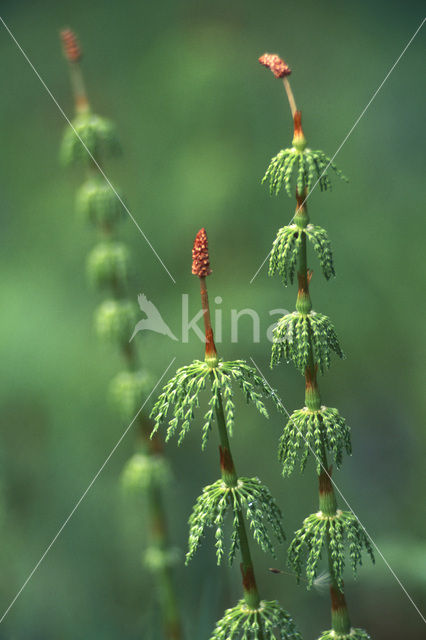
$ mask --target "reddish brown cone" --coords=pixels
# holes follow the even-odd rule
[[[203,227],[197,234],[194,243],[192,253],[192,274],[201,277],[206,277],[212,273],[210,267],[208,249],[208,243],[206,231]]]
[[[82,54],[81,49],[76,36],[74,32],[70,29],[65,29],[60,32],[61,39],[62,41],[64,54],[68,61],[72,63],[78,62],[81,58]]]
[[[270,69],[276,78],[283,78],[291,74],[291,70],[288,66],[277,54],[273,54],[265,53],[258,59],[261,64],[266,67]]]

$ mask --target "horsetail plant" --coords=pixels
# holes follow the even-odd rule
[[[324,275],[327,280],[335,274],[330,242],[325,230],[310,223],[306,203],[310,191],[318,183],[321,190],[328,190],[332,185],[327,171],[332,168],[338,176],[343,177],[340,171],[324,153],[309,149],[301,125],[301,113],[297,108],[288,79],[291,69],[275,54],[264,54],[258,61],[269,68],[276,78],[283,78],[294,122],[294,135],[291,147],[280,152],[272,160],[262,181],[269,183],[271,193],[278,194],[283,186],[290,197],[295,190],[296,208],[292,222],[279,230],[270,255],[269,275],[280,274],[284,285],[293,284],[297,268],[298,289],[296,311],[281,318],[274,331],[271,366],[284,360],[292,362],[305,378],[305,406],[291,415],[285,427],[279,443],[279,458],[283,466],[283,477],[287,476],[294,470],[298,457],[301,470],[304,470],[309,454],[313,454],[319,482],[319,511],[306,518],[289,547],[289,564],[300,578],[305,566],[307,586],[311,587],[318,573],[322,552],[326,551],[330,576],[331,616],[332,629],[322,633],[319,640],[368,640],[369,636],[366,631],[351,626],[344,590],[343,573],[347,552],[354,574],[361,563],[361,554],[364,547],[374,562],[372,547],[363,527],[352,512],[338,509],[331,476],[332,470],[328,460],[329,455],[338,469],[341,465],[344,453],[351,455],[350,429],[337,410],[322,405],[317,379],[317,371],[324,373],[330,367],[332,353],[344,357],[335,330],[328,317],[313,311],[309,288],[312,274],[307,261],[307,244],[311,243],[318,258]]]
[[[189,546],[186,563],[192,558],[208,528],[214,528],[217,563],[221,563],[224,553],[224,520],[230,514],[231,530],[228,560],[231,565],[239,551],[241,558],[243,597],[234,607],[227,610],[212,634],[211,640],[301,640],[291,617],[277,602],[261,600],[257,586],[248,538],[248,532],[263,551],[274,553],[273,536],[280,544],[284,539],[280,511],[268,488],[257,478],[238,476],[234,463],[229,440],[234,426],[234,391],[239,388],[248,403],[252,404],[262,416],[269,417],[263,400],[270,399],[279,407],[275,394],[251,366],[242,360],[227,362],[218,357],[211,324],[206,279],[211,274],[206,233],[202,228],[196,237],[193,249],[192,273],[199,277],[205,332],[205,361],[196,360],[189,365],[181,367],[165,386],[151,414],[155,422],[154,435],[162,423],[167,423],[166,441],[179,431],[178,441],[179,445],[189,430],[199,404],[200,391],[207,388],[210,396],[202,427],[202,449],[206,444],[214,421],[218,429],[221,478],[205,488],[197,500],[189,520]]]
[[[105,157],[118,154],[120,149],[114,125],[109,121],[93,113],[87,98],[80,65],[81,49],[74,33],[68,29],[61,33],[65,56],[68,60],[75,101],[76,114],[71,126],[65,131],[61,151],[62,160],[67,164],[79,163],[85,165],[87,177],[77,196],[77,209],[96,230],[99,240],[88,257],[87,266],[89,281],[99,289],[108,292],[95,314],[96,330],[100,337],[118,346],[126,365],[111,383],[111,393],[124,420],[132,420],[136,414],[140,434],[136,453],[128,462],[123,473],[123,485],[130,490],[136,490],[144,496],[147,504],[146,522],[149,544],[144,554],[144,564],[155,574],[164,628],[164,636],[169,640],[182,640],[180,617],[171,570],[177,555],[169,546],[165,509],[163,505],[163,491],[170,479],[170,468],[164,456],[159,438],[149,438],[152,424],[140,408],[151,387],[151,375],[140,365],[135,343],[129,340],[136,321],[136,307],[128,298],[130,258],[128,249],[117,237],[117,227],[124,217],[122,205],[116,191],[105,179],[100,170]]]

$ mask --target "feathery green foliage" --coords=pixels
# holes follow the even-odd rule
[[[196,360],[189,365],[179,368],[175,375],[164,387],[151,413],[151,417],[155,422],[153,433],[157,431],[160,425],[167,420],[170,411],[172,415],[168,422],[166,442],[180,429],[178,443],[181,444],[190,427],[191,423],[194,418],[194,412],[199,405],[199,395],[208,383],[211,390],[211,397],[208,403],[208,410],[205,414],[202,429],[202,449],[206,446],[209,433],[215,418],[215,409],[219,401],[219,397],[223,398],[227,429],[232,436],[234,421],[234,412],[235,408],[233,386],[238,386],[243,393],[248,403],[252,403],[263,416],[269,417],[262,398],[270,397],[280,409],[280,405],[274,392],[257,373],[255,369],[242,360],[225,362],[220,360],[217,366],[212,368],[204,361]]]
[[[320,410],[312,411],[306,407],[293,412],[285,427],[279,443],[279,458],[283,465],[283,476],[289,476],[294,469],[297,457],[300,456],[300,470],[304,471],[309,454],[314,453],[316,470],[319,475],[321,471],[321,461],[324,446],[332,455],[337,468],[341,467],[344,450],[349,456],[351,452],[351,445],[350,430],[346,423],[345,419],[341,417],[337,409],[322,406]]]
[[[208,408],[203,418],[202,433],[202,450],[205,446],[214,419],[218,427],[221,478],[203,489],[195,504],[189,520],[189,540],[186,564],[191,560],[208,528],[214,528],[217,564],[221,563],[224,553],[224,530],[226,517],[229,512],[231,521],[228,560],[231,565],[240,551],[244,599],[235,608],[227,610],[223,619],[218,622],[210,640],[230,640],[238,638],[244,640],[301,640],[290,617],[276,602],[266,603],[259,598],[246,525],[255,541],[266,552],[275,553],[271,535],[281,544],[285,537],[281,522],[281,513],[268,488],[256,477],[239,477],[234,464],[229,437],[233,432],[235,411],[234,388],[239,387],[248,403],[252,403],[265,418],[269,417],[263,400],[270,397],[280,410],[281,404],[275,393],[256,370],[241,360],[227,362],[218,358],[211,325],[206,278],[211,273],[206,232],[204,228],[197,233],[192,252],[192,273],[200,278],[201,305],[204,317],[206,343],[205,348],[205,361],[196,360],[187,366],[181,367],[163,389],[151,413],[155,423],[152,435],[156,433],[162,423],[167,422],[166,441],[179,431],[178,444],[182,442],[194,418],[194,413],[199,404],[199,393],[205,389],[209,393]]]
[[[294,123],[294,135],[291,148],[282,150],[272,160],[262,181],[269,183],[270,192],[277,195],[283,186],[288,195],[296,197],[296,210],[291,223],[279,230],[270,254],[269,275],[280,274],[284,284],[293,283],[297,270],[298,292],[295,312],[286,315],[279,320],[273,332],[271,367],[282,360],[291,361],[305,377],[305,407],[293,412],[284,429],[279,444],[279,458],[283,466],[283,476],[289,476],[300,457],[300,470],[304,470],[310,453],[314,454],[319,483],[319,511],[305,519],[290,545],[288,553],[289,562],[299,578],[305,562],[308,589],[314,582],[324,547],[328,558],[332,604],[332,630],[324,632],[318,640],[369,640],[369,636],[361,629],[352,629],[343,589],[343,571],[347,552],[354,572],[361,563],[361,552],[364,547],[374,562],[372,547],[364,529],[352,511],[338,511],[328,460],[329,453],[337,467],[341,466],[344,452],[351,454],[350,430],[336,409],[328,408],[322,404],[317,381],[317,369],[323,373],[330,367],[332,351],[341,358],[343,354],[333,325],[328,317],[313,310],[309,290],[312,273],[308,265],[307,247],[311,244],[318,257],[325,279],[330,279],[335,273],[330,241],[325,230],[310,223],[306,202],[313,189],[319,184],[321,192],[331,189],[329,167],[342,179],[346,179],[330,158],[322,152],[309,150],[301,125],[301,113],[297,108],[288,77],[292,70],[275,54],[266,54],[258,60],[273,72],[274,76],[283,79]]]
[[[276,601],[261,601],[258,608],[254,609],[249,607],[244,600],[240,600],[236,606],[227,610],[224,616],[217,624],[211,640],[302,640],[291,617]]]
[[[296,532],[293,540],[290,545],[288,553],[289,562],[299,577],[302,572],[303,561],[306,556],[306,576],[308,585],[310,589],[316,576],[324,545],[327,543],[330,555],[330,561],[333,572],[333,577],[337,582],[339,589],[343,590],[343,572],[345,564],[345,542],[347,541],[350,561],[353,572],[356,576],[357,566],[362,564],[361,559],[361,552],[364,547],[374,563],[374,556],[371,544],[362,526],[352,512],[339,510],[333,515],[327,515],[321,512],[312,514],[305,519],[301,528]]]
[[[271,366],[278,364],[283,359],[287,361],[291,360],[301,373],[305,372],[306,367],[310,362],[311,352],[313,351],[315,360],[322,373],[330,367],[332,350],[342,359],[344,355],[339,344],[337,336],[333,325],[328,317],[314,311],[304,314],[296,311],[281,317],[273,331],[273,341],[271,361]]]
[[[154,573],[161,573],[174,567],[181,561],[181,554],[179,550],[175,548],[162,549],[157,546],[150,546],[143,552],[143,563],[147,569]]]
[[[152,375],[146,371],[141,369],[136,371],[123,371],[117,374],[111,383],[110,388],[111,396],[124,419],[131,420],[140,408],[143,398],[147,397],[153,386],[154,381]]]
[[[129,342],[129,337],[135,324],[137,317],[137,308],[135,304],[128,300],[107,299],[97,308],[95,316],[95,326],[99,337],[114,344],[125,345]]]
[[[120,290],[127,283],[129,275],[129,252],[127,247],[123,244],[119,242],[102,242],[95,246],[89,254],[87,262],[87,271],[89,280],[98,288],[110,288]]]
[[[302,230],[297,224],[292,224],[279,229],[271,252],[269,264],[269,275],[273,276],[276,272],[281,275],[284,285],[287,286],[289,282],[293,284],[295,272],[298,263],[299,253],[303,235],[311,242],[316,252],[321,265],[324,276],[327,280],[335,275],[331,245],[326,231],[320,227],[309,224]]]
[[[122,483],[126,490],[142,494],[151,486],[167,486],[171,480],[171,472],[169,464],[162,455],[147,454],[142,452],[137,452],[127,462],[122,473]]]
[[[336,633],[333,629],[324,631],[318,639],[319,640],[371,640],[370,636],[365,630],[358,628],[353,628],[351,627],[348,633]]]
[[[281,522],[281,513],[275,500],[266,486],[262,484],[258,478],[250,478],[240,477],[235,486],[229,486],[220,479],[213,484],[204,488],[202,493],[197,500],[189,520],[190,529],[189,538],[189,549],[187,555],[187,564],[194,555],[205,532],[206,528],[215,527],[217,565],[221,563],[224,552],[223,530],[225,517],[229,510],[232,514],[232,524],[231,543],[228,558],[231,565],[239,548],[240,522],[240,514],[244,512],[251,532],[254,539],[264,552],[268,552],[275,556],[274,547],[265,523],[269,524],[279,543],[283,543],[285,536]]]
[[[313,150],[306,148],[302,150],[293,147],[281,150],[271,161],[263,178],[262,182],[269,182],[270,193],[277,195],[283,186],[290,198],[294,193],[294,187],[300,194],[306,189],[310,191],[314,183],[318,181],[321,191],[331,190],[332,187],[328,172],[329,167],[342,179],[346,181],[348,180],[326,154],[319,150]]]
[[[123,198],[107,179],[102,168],[105,158],[121,151],[114,126],[110,121],[91,112],[85,91],[79,62],[81,55],[76,37],[70,29],[62,33],[65,54],[69,62],[77,114],[70,127],[66,128],[61,149],[61,158],[67,164],[81,163],[85,170],[86,180],[78,192],[76,205],[80,217],[95,228],[100,240],[90,253],[87,262],[87,277],[97,289],[106,290],[106,297],[95,312],[95,327],[99,337],[115,345],[123,358],[125,369],[115,377],[110,386],[110,393],[123,417],[132,424],[136,423],[139,433],[137,450],[127,463],[122,474],[122,485],[130,494],[136,494],[143,499],[144,514],[143,525],[146,529],[147,547],[142,555],[144,563],[155,575],[165,639],[181,640],[179,613],[170,569],[177,552],[169,548],[166,515],[162,500],[164,487],[170,483],[171,473],[158,441],[150,441],[149,436],[150,422],[142,411],[144,400],[152,389],[152,380],[145,370],[139,368],[139,356],[135,341],[130,341],[137,318],[137,305],[129,299],[130,254],[127,247],[117,239],[117,225],[126,218],[123,206]]]
[[[335,274],[331,244],[327,232],[321,227],[316,225],[308,224],[303,231],[310,242],[311,242],[319,260],[325,278],[328,280]]]
[[[119,194],[120,200],[114,191],[101,175],[94,174],[90,176],[80,188],[77,194],[76,204],[77,212],[83,220],[89,222],[99,229],[110,230],[118,223],[125,219],[123,208],[120,199],[123,201],[123,195],[114,187],[115,191]]]
[[[118,140],[115,127],[112,122],[93,113],[88,110],[77,115],[72,122],[72,127],[67,127],[63,139],[61,150],[61,158],[65,165],[80,162],[90,163],[91,161],[88,152],[96,159],[105,155],[115,155],[119,153],[121,149]]]

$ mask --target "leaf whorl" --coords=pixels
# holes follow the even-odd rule
[[[328,317],[322,314],[312,311],[307,314],[302,314],[296,311],[281,317],[273,331],[273,341],[271,361],[271,366],[278,364],[283,358],[287,361],[292,360],[297,369],[303,374],[309,363],[312,350],[314,359],[322,373],[329,368],[331,361],[331,353],[333,352],[341,358],[344,357],[333,325]]]
[[[319,564],[324,546],[328,543],[332,573],[340,590],[343,590],[343,572],[345,564],[345,554],[347,545],[351,566],[354,574],[356,575],[357,567],[362,564],[361,554],[364,547],[374,563],[374,555],[371,543],[359,521],[352,512],[338,510],[335,515],[327,516],[321,512],[309,516],[305,519],[301,528],[297,531],[288,551],[288,557],[289,563],[300,578],[303,568],[303,563],[306,562],[306,576],[309,589],[312,585],[317,574]]]
[[[351,455],[351,443],[350,430],[346,423],[345,419],[341,417],[337,409],[322,406],[319,411],[312,411],[306,408],[294,411],[284,428],[279,444],[279,458],[283,465],[283,473],[285,477],[290,475],[294,469],[298,456],[300,460],[300,470],[303,471],[306,465],[308,457],[311,453],[315,458],[316,473],[321,473],[321,463],[323,456],[323,447],[331,453],[337,468],[341,467],[344,452]]]
[[[332,186],[328,171],[330,167],[342,180],[347,181],[348,180],[326,154],[319,150],[312,150],[308,148],[302,151],[293,147],[281,150],[271,161],[263,178],[261,183],[268,182],[271,194],[277,195],[283,186],[289,197],[294,195],[293,190],[295,185],[300,194],[306,189],[310,191],[315,183],[318,181],[321,191],[331,190]]]
[[[350,631],[347,633],[341,633],[337,637],[335,632],[333,629],[325,631],[321,634],[318,640],[334,640],[338,637],[338,640],[371,640],[370,636],[364,629],[351,627]]]
[[[294,622],[290,615],[285,611],[277,601],[261,601],[258,609],[250,609],[244,600],[240,600],[236,606],[226,610],[223,618],[218,622],[210,640],[301,640],[301,635],[297,630]]]
[[[238,386],[242,392],[247,402],[254,405],[261,415],[267,418],[268,414],[264,402],[264,398],[270,398],[278,409],[282,410],[280,401],[274,391],[255,370],[242,360],[232,361],[219,361],[217,367],[212,368],[204,361],[197,360],[192,363],[179,369],[174,376],[164,387],[150,415],[155,422],[153,433],[157,431],[162,423],[168,422],[166,442],[179,430],[178,445],[182,442],[194,418],[195,411],[199,406],[199,394],[210,384],[211,396],[208,402],[208,409],[204,416],[204,423],[202,427],[202,448],[205,448],[212,425],[215,418],[215,411],[221,398],[224,406],[225,420],[228,431],[231,436],[234,424],[234,415],[235,407],[233,386]]]
[[[312,244],[319,260],[324,276],[327,280],[335,275],[331,245],[327,232],[320,227],[308,224],[304,229],[295,224],[291,224],[280,229],[279,230],[273,244],[269,262],[269,276],[279,274],[282,278],[284,285],[293,284],[296,271],[303,234]]]
[[[224,552],[223,530],[225,517],[229,510],[232,515],[232,521],[231,542],[228,556],[229,564],[232,564],[239,546],[239,513],[244,513],[251,533],[254,539],[264,552],[268,552],[275,556],[274,546],[267,526],[268,524],[279,544],[286,538],[281,523],[281,512],[269,489],[256,478],[240,477],[236,486],[230,486],[225,484],[222,479],[204,488],[202,494],[198,497],[189,520],[190,529],[189,536],[189,547],[186,559],[186,564],[193,557],[207,528],[215,528],[216,549],[217,565],[221,563]]]
[[[114,124],[108,120],[88,111],[78,115],[72,122],[72,127],[67,127],[63,139],[61,150],[61,157],[64,164],[71,164],[77,162],[89,162],[90,160],[88,153],[96,159],[104,155],[115,155],[120,152],[120,148]]]

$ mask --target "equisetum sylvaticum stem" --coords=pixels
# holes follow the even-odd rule
[[[202,449],[206,446],[210,430],[215,420],[218,428],[221,478],[204,488],[195,505],[189,520],[190,529],[187,562],[193,557],[207,528],[214,527],[217,563],[220,564],[224,554],[224,519],[229,512],[232,521],[228,561],[232,564],[239,550],[241,565],[243,598],[233,607],[227,610],[211,635],[211,640],[301,640],[290,615],[275,601],[263,601],[259,594],[249,544],[249,534],[264,552],[274,553],[271,532],[280,544],[284,539],[280,511],[268,488],[256,477],[239,476],[236,470],[230,444],[234,423],[235,404],[234,399],[235,388],[240,389],[248,403],[252,404],[264,417],[268,417],[264,402],[268,397],[278,409],[280,404],[274,392],[244,360],[224,361],[218,356],[211,324],[206,279],[211,274],[206,231],[202,228],[196,236],[192,253],[192,273],[199,278],[205,330],[205,357],[179,369],[171,380],[165,385],[151,414],[155,422],[154,435],[163,423],[167,424],[166,441],[177,432],[179,445],[189,430],[199,403],[199,393],[207,387],[210,397],[202,426]]]
[[[140,365],[136,342],[130,340],[137,319],[136,306],[128,297],[128,288],[130,263],[128,247],[117,238],[117,225],[126,218],[121,202],[99,171],[106,157],[116,154],[120,150],[113,124],[92,112],[85,89],[80,64],[82,51],[75,35],[69,28],[61,32],[64,53],[69,65],[75,104],[74,130],[70,127],[66,130],[62,147],[62,158],[67,163],[81,162],[86,167],[87,179],[79,191],[77,201],[79,211],[95,227],[99,240],[90,253],[87,266],[89,279],[97,288],[106,291],[106,296],[96,312],[95,322],[97,333],[103,338],[117,345],[125,363],[125,370],[119,373],[111,384],[111,393],[124,419],[130,422],[138,412],[152,385],[152,378]],[[177,552],[170,548],[163,493],[170,480],[170,472],[159,437],[150,438],[152,424],[147,415],[142,412],[137,417],[139,432],[136,454],[128,461],[123,473],[123,483],[129,490],[139,493],[145,498],[147,513],[145,518],[148,543],[144,553],[145,564],[155,576],[165,639],[170,640],[182,640],[180,616],[172,573],[172,566],[176,560]]]
[[[323,547],[327,552],[331,602],[331,629],[322,633],[319,640],[366,640],[370,637],[364,629],[352,628],[344,593],[343,574],[346,548],[354,573],[361,562],[361,552],[364,547],[374,561],[371,544],[362,526],[352,512],[339,510],[331,477],[332,467],[327,460],[330,454],[336,467],[340,467],[344,453],[351,454],[350,430],[336,409],[322,405],[317,378],[319,372],[323,373],[329,368],[332,351],[339,357],[343,356],[334,328],[328,317],[313,310],[310,294],[312,271],[308,268],[307,243],[312,243],[327,281],[335,274],[330,242],[325,230],[310,223],[306,202],[313,184],[318,182],[321,192],[330,189],[329,167],[342,178],[345,178],[324,152],[309,149],[301,125],[301,112],[296,109],[293,93],[287,91],[294,124],[294,135],[291,147],[280,151],[272,160],[262,181],[269,183],[271,193],[278,194],[283,187],[289,196],[296,195],[296,210],[291,223],[279,230],[270,255],[269,275],[280,274],[285,286],[294,282],[297,270],[298,289],[295,312],[286,315],[278,321],[274,334],[271,366],[282,361],[291,361],[305,378],[305,407],[293,413],[285,427],[279,444],[279,457],[283,465],[283,475],[287,476],[293,471],[298,457],[303,471],[310,453],[314,456],[319,485],[319,511],[307,517],[289,547],[289,562],[299,577],[305,564],[308,589],[313,584],[317,575]],[[285,82],[291,70],[276,54],[265,54],[258,61],[271,70],[276,78],[283,77]]]
[[[201,229],[197,235],[194,243],[192,273],[199,277],[201,298],[205,330],[205,361],[212,369],[218,366],[218,356],[214,341],[213,330],[211,324],[206,278],[210,274],[207,238],[205,229]],[[247,605],[253,609],[259,609],[260,599],[257,587],[244,518],[241,509],[238,509],[237,515],[238,519],[238,537],[242,562],[241,568],[244,598]],[[232,489],[238,486],[238,476],[235,468],[228,435],[221,391],[219,389],[218,400],[215,406],[215,412],[220,442],[219,449],[221,474],[222,480],[225,486]],[[259,629],[259,638],[263,637],[262,629]]]

